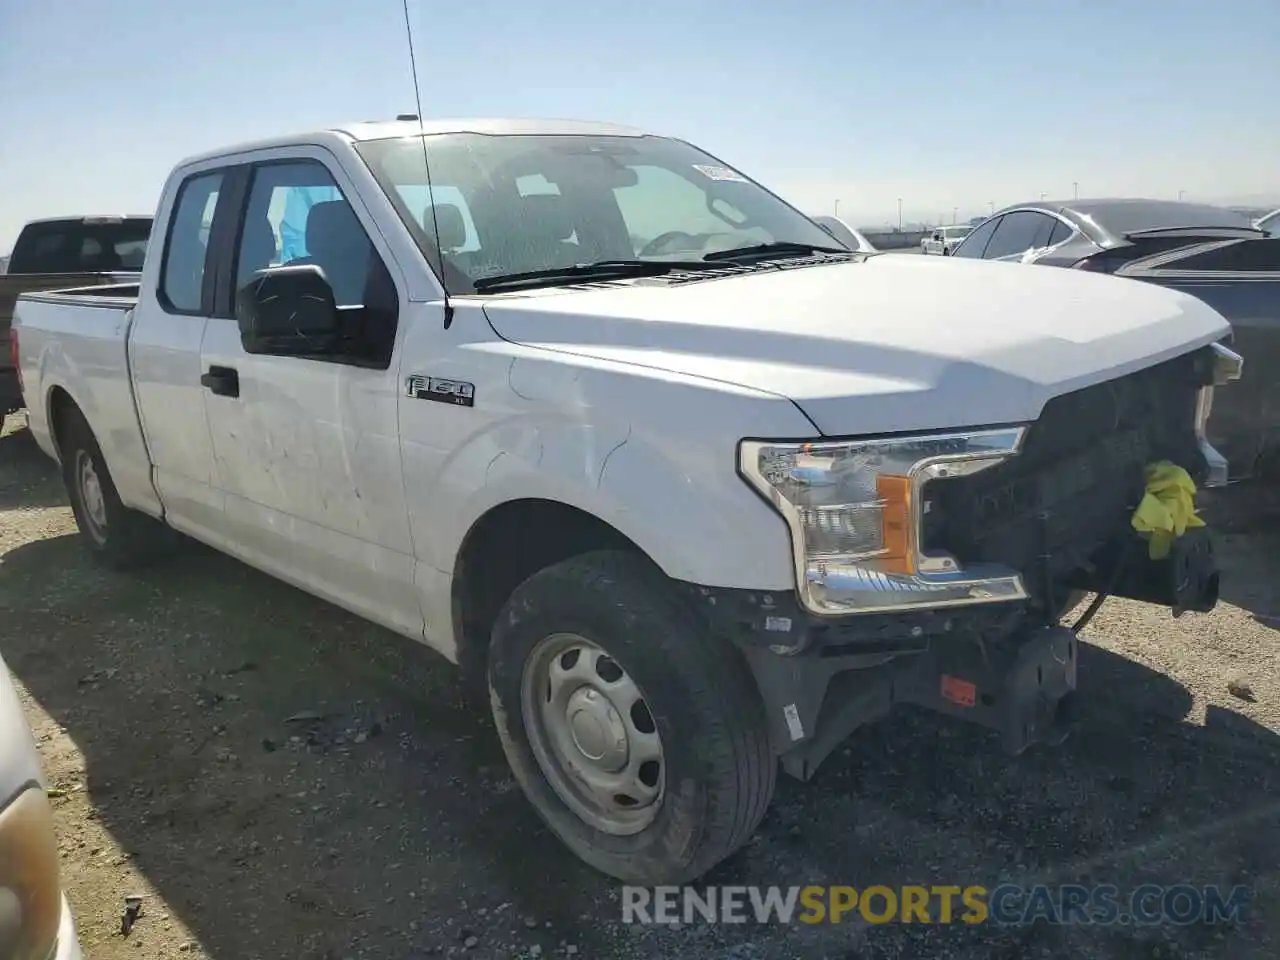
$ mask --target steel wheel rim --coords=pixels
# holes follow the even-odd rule
[[[599,646],[575,634],[554,634],[539,641],[526,660],[521,687],[522,716],[534,757],[553,791],[580,819],[598,831],[617,836],[635,835],[650,825],[661,810],[665,792],[665,761],[663,746],[645,696],[623,668]]]
[[[105,542],[107,523],[106,503],[101,481],[97,474],[93,459],[86,451],[81,450],[76,453],[75,473],[85,520],[90,536],[99,543]]]

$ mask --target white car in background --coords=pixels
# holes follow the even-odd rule
[[[838,218],[833,216],[819,215],[810,218],[830,234],[854,251],[865,253],[872,253],[879,252],[875,246],[859,231]]]
[[[53,816],[34,740],[6,665],[0,658],[0,957],[8,960],[79,960],[82,956],[70,911],[60,886],[58,849],[54,831]]]
[[[971,231],[974,227],[967,225],[952,225],[935,228],[932,233],[921,241],[921,253],[926,254],[949,256],[954,249]]]

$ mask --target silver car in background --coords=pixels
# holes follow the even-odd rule
[[[7,666],[0,657],[0,958],[11,960],[81,960],[82,956],[70,911],[60,885],[58,848],[54,831],[53,816],[35,744]]]
[[[1219,311],[1233,326],[1231,348],[1245,359],[1242,380],[1216,397],[1209,425],[1210,441],[1228,460],[1231,478],[1241,479],[1280,472],[1280,235],[1280,210],[1254,222],[1248,215],[1228,208],[1189,202],[1133,198],[1030,202],[1006,207],[983,222],[951,253],[956,257],[1064,267],[1155,283],[1191,294]]]

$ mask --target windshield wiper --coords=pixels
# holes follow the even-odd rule
[[[584,280],[595,281],[641,277],[660,276],[679,270],[706,270],[708,265],[700,261],[672,261],[629,259],[613,259],[553,268],[502,274],[475,279],[472,284],[476,292],[488,292],[525,286],[549,285]]]
[[[819,253],[824,253],[852,255],[856,252],[846,248],[785,241],[775,241],[711,252],[703,256],[702,260],[708,262],[724,261],[747,257],[780,255],[791,256],[803,256]]]

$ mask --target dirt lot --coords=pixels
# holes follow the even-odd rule
[[[1252,910],[1242,927],[1025,928],[843,924],[837,927],[690,926],[662,930],[622,925],[616,886],[571,859],[541,826],[508,776],[489,721],[457,703],[451,668],[434,655],[221,556],[196,548],[145,576],[116,576],[94,568],[80,549],[59,480],[23,429],[0,437],[0,644],[22,687],[55,795],[66,889],[91,960],[164,957],[256,958],[577,957],[869,958],[914,957],[1263,958],[1280,951],[1280,802],[1280,678],[1280,513],[1251,493],[1210,505],[1225,523],[1226,601],[1211,615],[1174,619],[1122,601],[1108,604],[1086,634],[1081,730],[1062,747],[1008,760],[985,733],[911,714],[869,730],[830,761],[808,787],[785,781],[756,841],[707,880],[719,884],[867,884],[1032,882],[1246,884],[1255,890]],[[125,895],[145,894],[144,913],[127,939],[119,929]],[[1239,682],[1249,686],[1254,703],[1227,691]]]

